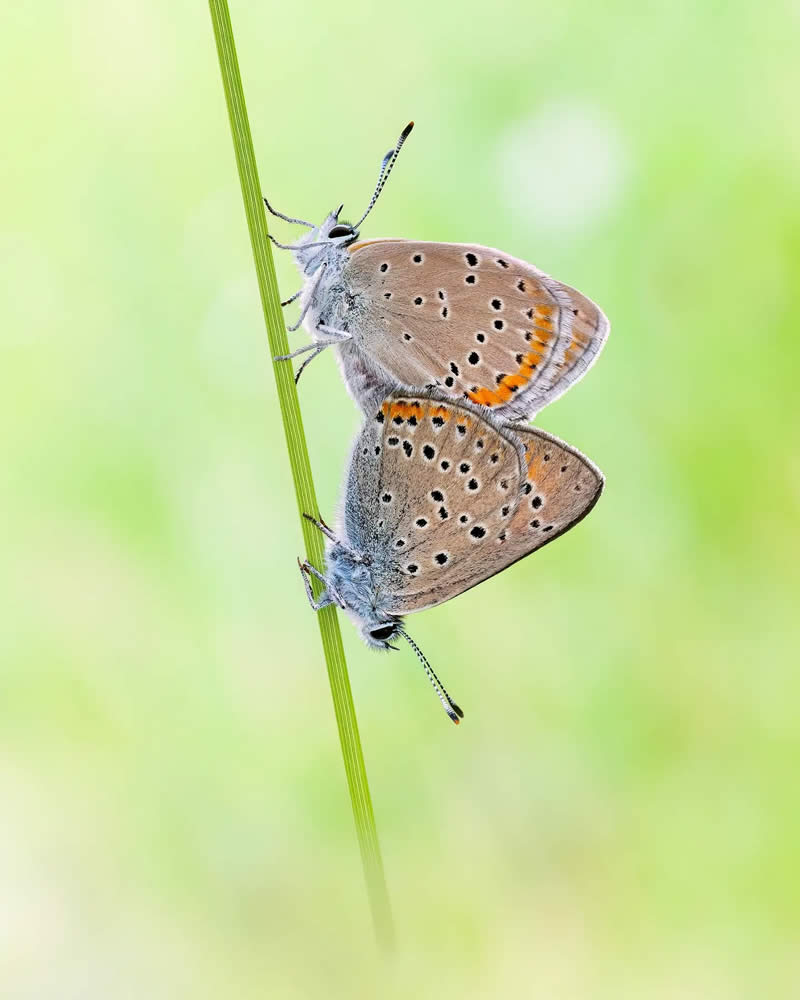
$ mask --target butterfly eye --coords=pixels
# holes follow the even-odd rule
[[[389,639],[393,636],[395,629],[394,625],[387,625],[370,631],[370,637],[379,641],[385,641]]]
[[[328,234],[329,238],[334,239],[341,237],[353,235],[353,229],[348,225],[344,224],[340,224],[333,227]]]

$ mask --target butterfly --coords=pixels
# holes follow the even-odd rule
[[[510,419],[529,419],[581,378],[596,359],[608,336],[609,324],[602,310],[583,294],[505,252],[480,245],[387,239],[359,240],[359,228],[376,203],[414,122],[404,129],[395,147],[384,156],[375,190],[364,214],[354,225],[340,220],[341,205],[317,225],[279,213],[264,199],[271,214],[310,229],[296,244],[283,244],[270,237],[277,246],[292,251],[305,286],[281,305],[300,299],[301,315],[290,331],[305,323],[314,341],[279,359],[284,361],[308,353],[296,376],[327,347],[335,347],[346,387],[364,413],[390,391],[416,392],[434,385],[451,398],[465,398]]]
[[[345,481],[342,514],[335,532],[322,521],[306,515],[328,538],[325,573],[306,561],[300,564],[309,603],[316,610],[334,603],[349,614],[369,647],[387,649],[395,637],[404,637],[414,649],[449,717],[457,724],[463,715],[403,626],[406,615],[441,604],[481,583],[558,537],[587,515],[599,498],[604,482],[601,472],[578,451],[549,434],[529,426],[505,426],[490,413],[465,401],[452,401],[436,390],[421,395],[392,393],[368,414],[352,448]],[[315,577],[325,587],[316,599],[313,594],[310,578]]]

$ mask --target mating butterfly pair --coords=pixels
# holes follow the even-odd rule
[[[275,244],[293,252],[306,284],[283,305],[300,298],[301,314],[292,331],[305,322],[315,341],[279,360],[309,354],[295,377],[323,350],[334,345],[346,385],[366,418],[353,446],[345,487],[343,518],[336,535],[322,521],[314,521],[329,539],[327,574],[302,563],[308,598],[315,610],[335,602],[352,616],[368,645],[387,649],[394,636],[403,636],[413,646],[451,719],[457,723],[462,715],[403,626],[403,615],[442,603],[490,577],[569,529],[590,511],[604,486],[601,472],[580,453],[542,431],[513,421],[529,418],[568,389],[594,362],[608,335],[609,321],[592,301],[520,260],[484,246],[382,239],[358,242],[359,228],[377,200],[412,124],[383,159],[376,189],[364,214],[354,226],[339,220],[342,205],[319,226],[270,211],[285,220],[311,229],[296,245]],[[316,576],[326,587],[317,601],[313,598],[309,577]]]

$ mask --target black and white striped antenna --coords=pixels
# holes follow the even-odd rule
[[[356,231],[363,222],[374,206],[397,160],[400,151],[415,124],[412,120],[403,130],[394,148],[387,153],[382,162],[375,190],[366,210],[358,222],[351,227]]]
[[[406,640],[415,652],[423,667],[448,716],[455,724],[459,724],[464,715],[463,711],[452,699],[422,652],[412,638],[398,625],[395,631]]]

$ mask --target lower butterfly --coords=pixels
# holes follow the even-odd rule
[[[359,241],[359,227],[373,208],[413,123],[409,124],[382,162],[376,189],[362,218],[354,225],[340,220],[341,205],[318,226],[277,213],[266,203],[273,215],[310,228],[296,244],[275,244],[292,251],[305,283],[284,305],[300,298],[301,314],[292,331],[304,323],[314,341],[279,360],[307,355],[296,376],[323,350],[334,345],[347,388],[365,413],[390,391],[416,392],[434,384],[450,398],[466,399],[490,409],[505,419],[529,419],[573,385],[593,364],[607,339],[610,324],[600,308],[582,293],[505,252],[480,245],[386,239]]]
[[[457,724],[463,715],[405,629],[404,616],[440,604],[472,588],[558,537],[585,517],[597,501],[605,482],[599,470],[576,450],[537,428],[503,425],[473,404],[453,402],[435,391],[421,395],[392,394],[372,409],[354,442],[345,483],[342,517],[334,532],[321,521],[311,518],[329,540],[325,573],[305,561],[301,565],[308,598],[315,611],[332,603],[347,611],[369,646],[385,650],[398,635],[408,641],[416,652],[449,717]],[[316,577],[325,587],[315,600],[309,578]]]

